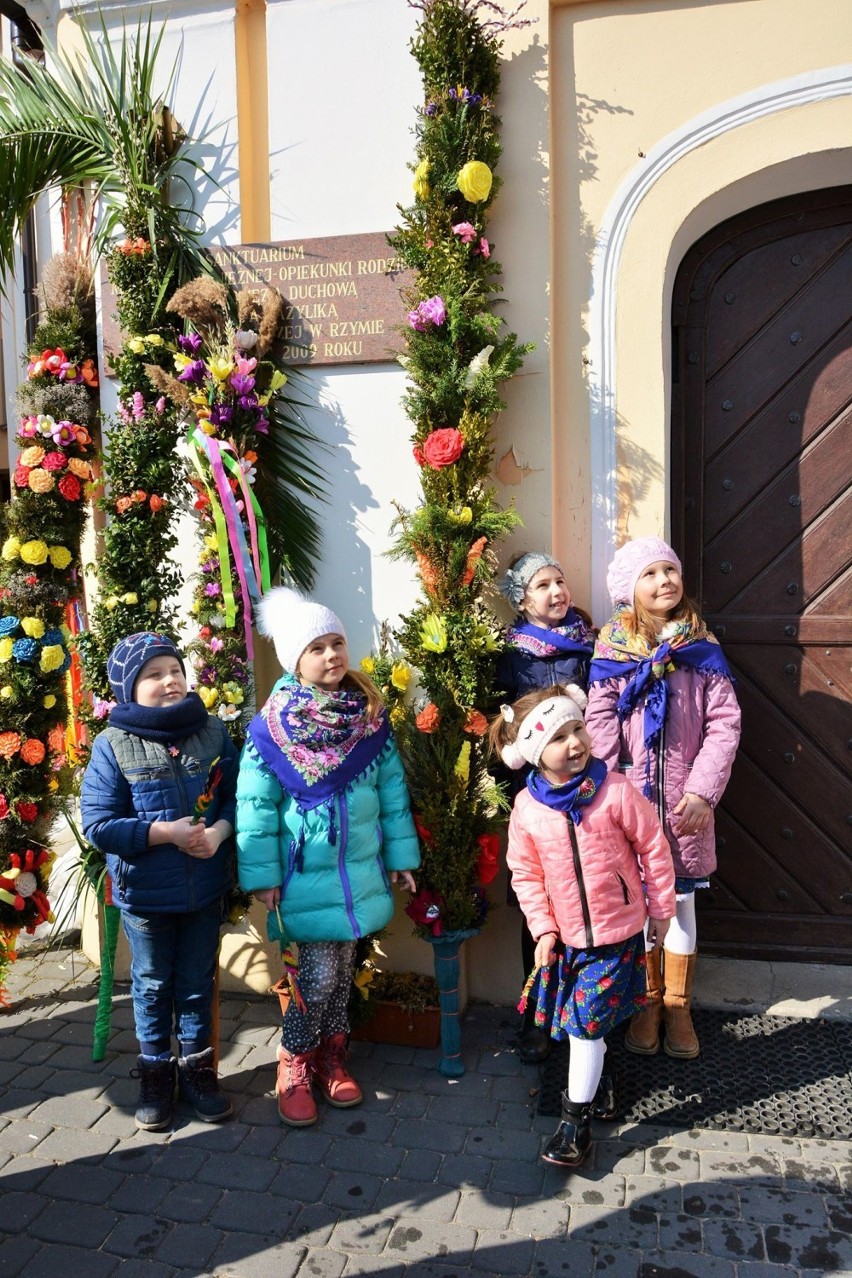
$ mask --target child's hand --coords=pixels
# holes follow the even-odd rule
[[[406,889],[412,893],[416,893],[416,883],[412,872],[407,869],[402,871],[390,871],[389,878],[391,883],[396,884],[401,878]]]
[[[279,887],[254,891],[253,896],[264,905],[267,910],[271,912],[279,905],[281,897],[281,892]]]
[[[706,828],[710,819],[712,809],[707,801],[697,795],[686,792],[673,810],[673,816],[680,817],[677,828],[679,834],[685,834],[701,832]]]
[[[558,936],[554,933],[545,933],[539,939],[536,945],[535,952],[534,961],[537,968],[549,967],[554,960],[555,956],[555,944]]]
[[[204,859],[211,854],[207,849],[206,832],[203,824],[193,824],[191,817],[186,816],[164,824],[168,827],[169,840],[190,856],[199,856]]]
[[[649,917],[647,928],[647,942],[654,947],[661,946],[669,929],[671,919],[667,918],[661,919]]]

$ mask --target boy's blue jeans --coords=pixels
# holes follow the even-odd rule
[[[218,900],[199,911],[178,914],[164,913],[140,914],[122,910],[122,921],[131,952],[131,988],[136,1032],[142,1055],[155,1056],[170,1052],[173,1029],[180,1044],[181,1055],[185,1056],[205,1049],[209,1044],[211,1029],[211,1006],[222,916],[222,902]]]

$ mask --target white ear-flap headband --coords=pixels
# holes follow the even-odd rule
[[[514,770],[521,768],[526,763],[537,766],[544,750],[558,730],[567,722],[583,721],[583,712],[587,704],[587,696],[577,685],[569,685],[566,690],[570,695],[549,698],[540,703],[524,717],[519,726],[516,739],[501,749],[501,757],[506,766]]]

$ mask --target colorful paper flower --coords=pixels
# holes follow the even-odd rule
[[[23,761],[30,766],[34,766],[43,762],[46,754],[46,748],[44,743],[40,740],[36,738],[29,738],[23,742],[20,748],[20,756]]]
[[[457,185],[465,199],[472,203],[478,203],[487,199],[492,188],[493,176],[490,167],[483,162],[474,160],[467,162],[457,174]]]
[[[425,649],[437,653],[443,653],[447,647],[447,634],[446,623],[442,615],[431,612],[425,617],[420,632],[421,641]]]
[[[456,462],[461,455],[464,447],[464,440],[459,429],[447,427],[432,431],[426,438],[423,445],[423,454],[426,463],[434,469],[440,469]]]
[[[415,723],[419,731],[428,734],[436,732],[440,726],[440,714],[438,708],[432,702],[428,702],[426,706],[418,713],[415,719]]]
[[[446,308],[442,298],[436,295],[419,303],[415,310],[409,311],[408,320],[411,327],[420,332],[427,332],[430,326],[440,326],[446,321]]]

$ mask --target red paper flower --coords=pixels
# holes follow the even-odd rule
[[[4,819],[9,816],[10,810],[9,805],[5,795],[0,792],[0,820]]]
[[[479,851],[477,859],[477,879],[485,887],[493,881],[499,871],[499,836],[495,833],[487,833],[479,836],[476,841]]]
[[[414,458],[418,466],[423,467],[426,463],[426,461],[423,450],[420,445],[415,445],[412,450]]]
[[[464,445],[464,440],[459,430],[447,427],[432,431],[423,443],[423,453],[426,463],[435,469],[440,469],[456,462],[461,455]]]
[[[423,823],[420,817],[416,812],[412,814],[417,833],[422,842],[430,846],[433,841],[433,837],[431,833]]]
[[[410,897],[409,903],[405,908],[406,914],[418,925],[428,928],[435,937],[443,935],[442,919],[444,902],[439,892],[423,887]]]
[[[475,709],[470,709],[467,714],[464,726],[464,732],[477,736],[484,735],[488,727],[488,723],[487,719],[483,713]]]
[[[57,486],[59,491],[64,498],[69,501],[79,500],[82,490],[79,480],[74,475],[69,473],[64,475],[59,481]]]
[[[17,488],[27,488],[29,479],[30,469],[22,464],[15,467],[14,476],[14,482]]]
[[[34,822],[38,816],[38,804],[28,801],[19,801],[16,805],[16,814],[21,822]]]

